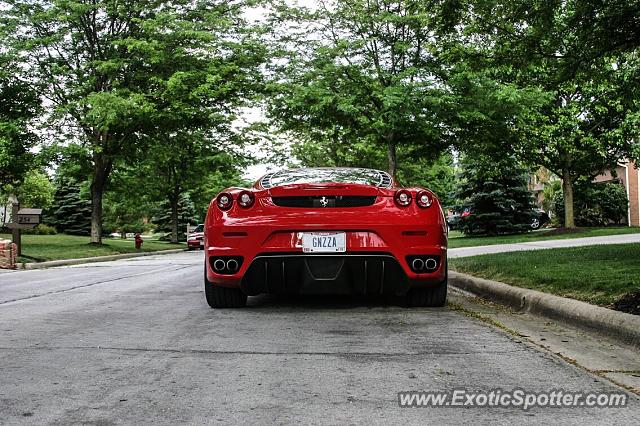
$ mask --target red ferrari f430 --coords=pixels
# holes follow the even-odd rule
[[[438,199],[426,188],[400,188],[390,175],[383,171],[357,168],[302,168],[271,173],[259,179],[251,189],[230,188],[220,193],[210,204],[205,225],[205,293],[208,304],[214,308],[244,307],[248,297],[264,293],[283,294],[344,294],[389,296],[410,306],[444,306],[447,293],[447,225]]]

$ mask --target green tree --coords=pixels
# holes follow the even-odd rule
[[[60,177],[55,180],[56,190],[52,204],[44,213],[43,222],[48,225],[55,227],[57,231],[75,235],[89,235],[91,228],[91,202],[86,190],[83,191],[82,186],[71,179]]]
[[[144,178],[135,173],[135,168],[127,167],[121,167],[115,169],[112,175],[109,190],[105,195],[104,206],[104,229],[109,233],[117,231],[121,233],[122,238],[126,238],[126,233],[143,232],[151,227],[149,223],[151,217],[157,207],[157,203],[153,201],[146,188],[150,185],[148,176]],[[150,180],[154,182],[155,178]]]
[[[15,59],[11,54],[5,52],[6,46],[0,41],[0,194],[7,191],[9,185],[19,185],[27,172],[34,164],[34,156],[30,151],[37,139],[28,126],[39,112],[40,102],[34,86],[26,80]],[[4,40],[5,35],[3,30],[0,30],[0,39]]]
[[[47,174],[38,170],[31,170],[26,175],[22,183],[14,191],[22,207],[48,209],[52,204],[54,197],[55,188]]]
[[[175,211],[168,201],[163,202],[157,208],[156,213],[151,220],[156,226],[156,232],[165,232],[169,234],[169,240],[175,243],[186,240],[186,229],[187,225],[197,223],[195,207],[189,195],[186,193],[180,194],[177,205],[177,211]],[[178,225],[176,230],[175,222],[176,216]]]
[[[451,109],[446,82],[446,69],[436,57],[439,40],[437,33],[450,27],[448,9],[438,3],[414,0],[344,1],[322,1],[317,10],[280,6],[277,21],[285,24],[287,31],[275,26],[275,31],[280,35],[277,56],[285,59],[274,61],[273,80],[270,86],[273,92],[269,99],[269,116],[282,131],[310,140],[322,140],[336,144],[335,151],[345,149],[336,145],[370,144],[386,152],[386,169],[395,177],[398,167],[398,151],[403,146],[419,144],[436,158],[451,143],[446,130]]]
[[[577,180],[593,177],[605,169],[614,168],[620,157],[637,155],[637,146],[633,142],[638,135],[640,106],[639,99],[638,50],[637,25],[624,14],[640,9],[639,2],[583,0],[567,1],[512,1],[484,0],[474,2],[473,12],[467,15],[465,43],[468,63],[500,82],[512,85],[517,92],[529,91],[537,94],[538,103],[508,121],[512,136],[498,149],[516,153],[519,158],[547,168],[562,178],[565,222],[567,227],[575,227],[573,186]]]
[[[477,156],[464,156],[461,162],[461,172],[459,188],[456,194],[461,203],[459,210],[468,209],[469,215],[461,218],[459,227],[466,235],[477,234],[494,235],[506,233],[517,233],[526,232],[531,229],[533,202],[532,194],[528,189],[528,170],[520,165],[513,157],[491,158]]]
[[[243,1],[227,1],[149,0],[130,2],[111,0],[85,1],[19,0],[7,2],[9,7],[0,9],[0,16],[12,35],[12,45],[23,52],[35,80],[43,82],[44,94],[53,105],[52,123],[58,124],[57,131],[60,136],[75,141],[86,150],[91,166],[91,186],[92,211],[91,242],[100,244],[102,231],[102,201],[110,175],[119,162],[127,162],[141,152],[149,141],[157,141],[158,125],[173,116],[182,117],[197,110],[193,106],[201,101],[202,110],[196,112],[204,117],[216,113],[207,109],[209,92],[224,90],[227,84],[226,78],[241,72],[242,61],[226,64],[225,59],[234,54],[235,35],[243,32],[243,24],[240,15]],[[179,92],[185,85],[189,86],[188,95],[192,98],[185,114],[179,102],[168,102],[173,93]],[[204,62],[211,63],[209,76],[192,66]],[[225,64],[218,72],[214,69],[221,62]]]
[[[159,48],[144,48],[139,53],[141,58],[151,61],[158,57],[163,57],[163,67],[156,70],[153,78],[158,88],[149,96],[157,107],[149,118],[151,125],[148,134],[149,145],[135,168],[139,176],[147,179],[146,192],[156,202],[168,201],[172,214],[172,241],[177,243],[180,223],[179,203],[206,175],[215,171],[232,171],[243,164],[243,156],[237,151],[251,139],[232,125],[241,106],[246,106],[261,87],[261,76],[258,67],[264,60],[265,49],[259,39],[259,28],[249,28],[242,15],[242,7],[249,3],[242,2],[204,2],[210,6],[215,6],[216,15],[209,14],[206,9],[196,9],[191,17],[204,23],[189,29],[200,31],[195,45],[186,50],[183,39],[170,34],[160,38]],[[197,55],[191,54],[190,49],[197,47],[201,52]],[[172,31],[183,31],[179,25]],[[164,34],[162,25],[157,33]],[[153,175],[156,179],[148,180]]]

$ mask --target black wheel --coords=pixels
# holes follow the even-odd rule
[[[407,306],[412,307],[441,307],[445,306],[447,294],[448,284],[447,273],[444,280],[435,286],[431,287],[426,287],[412,288],[407,294]]]
[[[241,289],[228,288],[214,285],[207,280],[205,270],[204,288],[205,286],[205,294],[207,302],[211,308],[238,308],[246,306],[247,296]]]
[[[188,247],[188,251],[190,251],[194,250],[193,247],[189,246]]]
[[[532,219],[531,225],[530,225],[533,230],[539,230],[542,224],[539,218],[538,219],[537,217]]]

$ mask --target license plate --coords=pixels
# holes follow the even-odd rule
[[[302,242],[303,252],[308,253],[344,252],[346,251],[346,232],[315,232],[311,233],[302,233]]]

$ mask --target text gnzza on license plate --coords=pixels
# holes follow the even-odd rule
[[[336,236],[316,236],[312,237],[312,243],[314,248],[333,248],[337,247],[337,240]]]
[[[321,233],[307,233],[303,234],[303,252],[344,252],[346,249],[346,237],[345,233],[340,232],[338,233],[329,233],[325,234]]]

